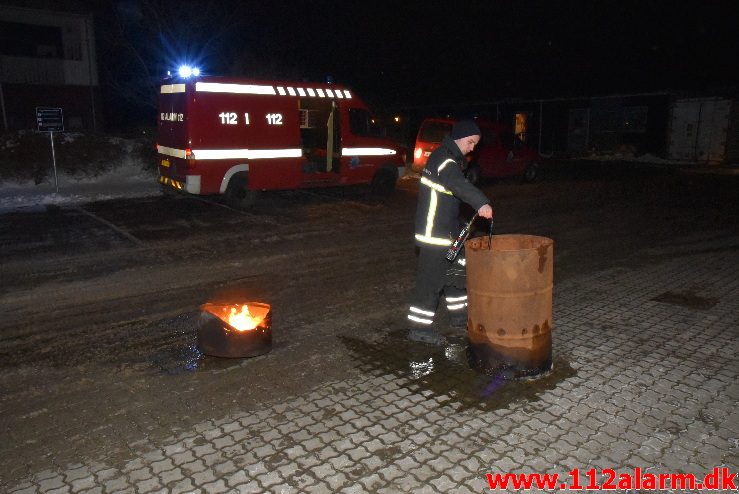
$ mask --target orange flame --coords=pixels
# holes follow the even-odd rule
[[[230,312],[226,320],[231,326],[240,331],[252,330],[259,326],[259,325],[263,320],[265,316],[255,316],[250,313],[248,305],[245,304],[241,306],[240,310],[237,310],[237,307],[231,307]]]
[[[234,329],[238,331],[249,331],[263,326],[268,329],[268,320],[270,313],[270,305],[258,302],[250,302],[246,303],[228,304],[207,303],[200,307],[202,310],[215,316],[227,323]]]

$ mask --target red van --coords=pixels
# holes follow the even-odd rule
[[[405,172],[404,149],[376,131],[370,110],[353,91],[336,85],[288,81],[267,81],[209,76],[166,80],[160,84],[157,146],[160,184],[191,194],[223,194],[234,207],[248,207],[254,202],[259,191],[285,189],[370,184],[375,192],[386,194],[393,190],[399,176]]]
[[[538,154],[536,150],[525,146],[506,126],[500,123],[477,118],[476,122],[480,128],[482,133],[480,142],[473,152],[467,157],[469,164],[466,174],[468,179],[474,184],[482,178],[520,177],[527,182],[531,182],[536,179],[538,172]],[[418,171],[424,167],[429,156],[438,147],[445,136],[449,134],[454,123],[455,119],[429,118],[423,121],[418,132],[414,151],[413,170]]]

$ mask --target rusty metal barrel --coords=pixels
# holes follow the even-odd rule
[[[502,364],[515,370],[517,376],[533,376],[550,370],[552,363],[552,340],[553,240],[539,236],[517,234],[493,235],[491,245],[489,236],[470,239],[465,243],[468,299],[468,335],[472,352],[483,367],[493,367]]]

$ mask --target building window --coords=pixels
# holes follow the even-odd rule
[[[520,113],[515,113],[514,120],[514,134],[522,143],[526,143],[528,139],[528,125],[529,113],[518,112]]]
[[[67,26],[64,30],[64,50],[65,58],[69,60],[82,60],[82,34],[80,29],[76,25],[75,27]]]
[[[0,21],[0,54],[8,56],[40,58],[64,58],[61,27],[49,26],[43,26],[12,22]]]
[[[648,107],[644,106],[637,106],[633,107],[626,107],[623,109],[622,130],[624,132],[642,133],[646,132],[647,124]]]

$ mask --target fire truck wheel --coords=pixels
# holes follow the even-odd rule
[[[163,196],[165,197],[172,198],[178,196],[178,194],[177,190],[172,187],[168,185],[166,185],[160,184],[160,190]]]
[[[525,183],[532,183],[537,179],[538,175],[538,163],[531,163],[525,170],[522,178]]]
[[[247,209],[254,205],[259,195],[259,191],[248,189],[248,176],[244,173],[236,173],[230,180],[225,192],[226,200],[231,207],[238,209]]]
[[[390,165],[383,165],[375,174],[372,180],[371,187],[373,193],[380,196],[386,196],[390,194],[394,191],[398,177],[398,172],[397,167]]]

